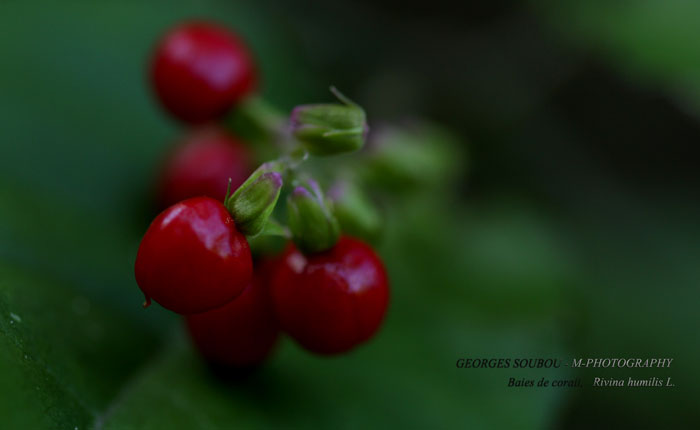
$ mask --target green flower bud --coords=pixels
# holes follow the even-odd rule
[[[329,204],[325,199],[318,184],[312,180],[308,180],[302,185],[295,187],[288,199],[288,225],[297,246],[305,253],[319,252],[331,248],[337,241],[340,235],[340,228],[337,220],[333,214]]]
[[[283,166],[275,162],[262,164],[231,196],[226,198],[224,203],[236,223],[236,228],[247,236],[255,236],[263,230],[277,202],[283,183],[281,173]]]
[[[367,124],[364,110],[332,87],[331,90],[343,104],[319,104],[301,105],[294,108],[290,117],[291,129],[292,134],[314,155],[330,155],[355,151],[363,147],[369,129]]]
[[[339,181],[331,187],[328,193],[329,198],[333,203],[333,212],[338,220],[342,231],[346,234],[364,239],[370,242],[376,241],[381,232],[383,221],[381,214],[370,200],[359,188],[349,181]]]
[[[420,123],[400,128],[385,128],[376,133],[367,150],[366,177],[372,185],[377,185],[395,191],[413,191],[441,186],[451,181],[459,173],[464,172],[465,148],[461,141],[448,131],[440,127],[424,123]]]

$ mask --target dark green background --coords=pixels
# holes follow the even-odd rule
[[[401,2],[151,2],[9,2],[0,3],[0,420],[2,428],[155,428],[310,427],[566,428],[663,426],[669,428],[693,427],[699,420],[696,385],[700,383],[697,309],[700,281],[699,205],[700,26],[696,26],[700,5],[679,0],[628,2],[431,2],[431,6]],[[153,42],[165,28],[187,17],[209,17],[228,24],[245,36],[257,55],[264,77],[264,95],[285,111],[297,103],[327,100],[326,87],[333,82],[366,107],[372,123],[420,115],[441,121],[461,133],[471,155],[463,182],[410,199],[398,199],[387,213],[387,231],[380,249],[391,274],[393,298],[385,326],[373,342],[345,356],[325,360],[309,355],[285,338],[271,362],[246,380],[224,382],[212,375],[192,350],[177,318],[155,306],[144,312],[132,272],[135,248],[152,215],[150,199],[160,157],[182,130],[156,107],[145,81],[145,65]],[[508,376],[528,376],[528,372],[456,369],[458,357],[541,357],[561,358],[619,356],[674,357],[673,368],[648,374],[675,377],[674,389],[507,389]],[[614,376],[614,371],[562,371],[531,371],[533,377],[573,377]],[[622,376],[645,377],[648,373],[625,371]]]

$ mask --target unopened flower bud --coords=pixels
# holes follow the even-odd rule
[[[369,128],[364,110],[339,92],[334,88],[330,89],[343,104],[318,104],[300,105],[293,109],[290,119],[292,133],[313,155],[330,155],[355,151],[363,147]]]
[[[247,236],[254,236],[263,230],[276,204],[283,184],[281,172],[282,167],[274,163],[265,163],[258,168],[231,196],[226,198],[225,205],[236,223],[236,228]]]
[[[333,212],[338,220],[342,231],[348,235],[364,239],[370,242],[375,241],[380,234],[382,226],[382,216],[368,197],[355,185],[348,181],[338,181],[329,189],[328,196],[333,204]]]
[[[464,171],[465,153],[463,143],[450,132],[438,126],[425,123],[418,123],[400,128],[385,128],[375,134],[367,152],[366,177],[372,185],[376,185],[396,191],[406,191],[439,186],[450,181],[460,172]]]
[[[294,189],[288,198],[288,225],[297,246],[305,253],[312,253],[321,251],[331,248],[338,240],[340,233],[340,228],[337,220],[333,214],[328,202],[324,197],[318,184],[312,180],[308,180]]]

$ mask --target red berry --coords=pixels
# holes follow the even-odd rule
[[[369,339],[379,328],[388,305],[389,291],[387,275],[381,261],[368,245],[349,237],[342,237],[332,249],[304,257],[293,245],[289,247],[283,256],[272,281],[272,296],[276,314],[283,329],[306,349],[321,354],[334,354],[344,352]]]
[[[239,297],[222,307],[202,313],[187,316],[186,320],[189,331],[194,342],[204,357],[212,363],[231,367],[247,367],[261,363],[270,353],[276,342],[279,332],[278,324],[275,318],[269,293],[268,278],[270,262],[257,262],[253,280]]]
[[[167,160],[161,181],[159,196],[161,207],[166,207],[191,197],[202,196],[207,196],[223,201],[226,193],[229,177],[231,181],[231,189],[234,190],[243,183],[252,171],[250,167],[252,157],[247,148],[238,140],[219,127],[209,127],[194,131],[183,140],[175,149]]]
[[[252,92],[256,85],[256,73],[252,58],[244,42],[236,35],[226,29],[207,22],[189,22],[177,26],[165,35],[156,48],[152,64],[151,75],[152,84],[163,106],[178,119],[190,123],[201,123],[219,118],[237,102]]]
[[[237,297],[250,282],[252,275],[252,259],[249,246],[245,236],[236,230],[234,221],[222,203],[208,197],[196,197],[173,205],[157,216],[148,229],[141,242],[135,264],[136,281],[146,297],[146,304],[152,298],[164,307],[180,314],[188,314],[201,312],[222,306]]]

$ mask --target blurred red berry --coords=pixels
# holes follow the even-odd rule
[[[388,279],[382,262],[369,246],[358,240],[348,237],[342,237],[333,248],[326,251],[305,256],[291,244],[284,253],[271,282],[273,303],[277,317],[283,329],[306,349],[319,354],[335,354],[347,351],[370,338],[379,328],[388,305],[389,295]]]
[[[157,45],[153,58],[151,72],[151,81],[157,95],[163,106],[176,118],[189,123],[202,123],[219,118],[235,104],[253,91],[257,83],[256,72],[252,57],[245,44],[237,35],[226,29],[209,22],[188,22],[171,29]]]
[[[239,297],[222,307],[202,313],[186,316],[186,322],[193,341],[203,356],[211,363],[220,365],[240,368],[253,366],[265,360],[273,348],[278,338],[279,328],[274,314],[270,297],[268,281],[271,261],[256,262],[253,280]]]
[[[148,302],[151,298],[166,308],[180,314],[197,313],[220,307],[239,296],[252,279],[252,259],[248,243],[244,235],[237,231],[234,221],[222,203],[208,197],[195,197],[171,206],[156,217],[144,235],[139,248],[135,265],[135,277]]]
[[[237,139],[219,127],[208,127],[191,132],[172,152],[166,162],[161,180],[159,194],[160,207],[166,207],[188,198],[199,196],[206,196],[223,201],[226,193],[229,177],[231,181],[231,189],[235,190],[252,172],[251,166],[253,157],[247,147]]]

